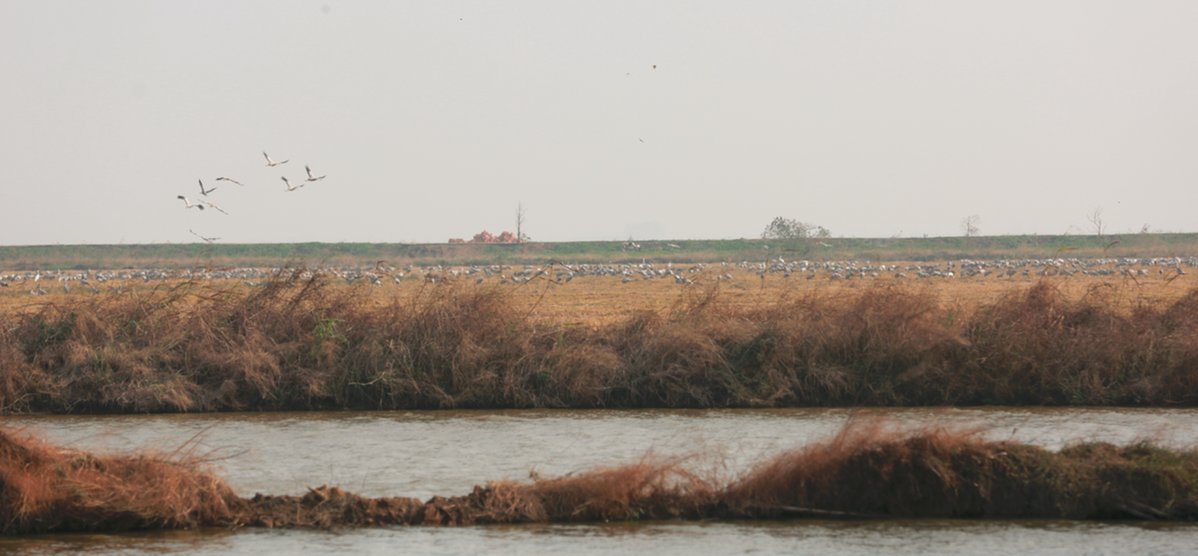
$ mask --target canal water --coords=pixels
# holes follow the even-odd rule
[[[1144,439],[1174,447],[1198,447],[1198,410],[1053,408],[885,409],[660,410],[602,411],[597,410],[265,413],[110,416],[41,416],[4,419],[7,426],[24,428],[55,443],[94,451],[171,450],[179,447],[212,459],[212,467],[240,493],[301,494],[309,487],[330,484],[367,496],[430,496],[464,494],[491,479],[528,480],[532,472],[547,477],[652,457],[684,457],[694,469],[730,480],[773,454],[832,437],[852,419],[881,418],[897,429],[940,427],[972,429],[989,439],[1010,439],[1055,449],[1080,441],[1105,441],[1123,444]],[[466,553],[572,554],[653,552],[657,554],[723,553],[906,554],[981,554],[1019,552],[1023,554],[1177,554],[1198,551],[1198,525],[1115,522],[917,520],[866,522],[803,521],[725,522],[357,529],[334,531],[215,530],[121,535],[58,535],[0,539],[0,552],[42,553],[79,551],[93,553],[271,553],[320,552],[461,554]]]

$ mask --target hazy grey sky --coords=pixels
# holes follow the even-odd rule
[[[431,242],[512,228],[517,201],[527,208],[526,232],[536,240],[754,237],[779,214],[825,226],[838,236],[957,235],[965,216],[977,214],[982,234],[1082,232],[1091,228],[1085,216],[1101,206],[1108,231],[1194,231],[1198,192],[1198,1],[695,1],[564,1],[0,1],[0,244],[191,242],[190,229],[226,242],[359,241]],[[210,197],[232,215],[186,210],[175,195],[197,196],[197,178],[221,188]],[[296,192],[286,192],[280,176],[301,180],[305,163],[329,178]],[[262,150],[290,164],[265,168]],[[243,181],[245,188],[212,181],[222,175]]]

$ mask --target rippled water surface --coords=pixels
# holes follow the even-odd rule
[[[1055,449],[1075,441],[1098,440],[1124,443],[1144,439],[1179,447],[1198,446],[1198,411],[1143,409],[817,409],[671,411],[518,411],[220,414],[152,416],[45,416],[5,420],[61,444],[101,451],[146,449],[169,450],[193,440],[193,448],[214,458],[216,470],[243,495],[301,493],[309,486],[334,484],[368,496],[427,496],[465,494],[473,485],[496,479],[527,479],[532,471],[548,476],[636,460],[646,454],[689,456],[694,467],[731,478],[769,455],[830,437],[853,416],[882,416],[900,427],[944,426],[976,428],[989,438],[1019,440]],[[901,554],[1022,552],[1030,554],[1186,553],[1198,546],[1198,526],[1115,523],[926,521],[856,522],[793,521],[764,523],[667,523],[626,525],[363,529],[334,532],[248,530],[89,536],[72,535],[0,540],[0,551],[51,552],[259,552],[332,551],[456,554],[481,551],[531,553],[655,552],[660,553],[792,553],[847,554],[869,552]]]

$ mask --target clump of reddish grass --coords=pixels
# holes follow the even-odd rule
[[[745,405],[754,397],[755,373],[746,374],[733,358],[736,347],[752,340],[757,329],[752,320],[719,303],[718,289],[710,289],[681,299],[665,315],[643,312],[604,331],[607,343],[625,367],[619,392],[619,404],[634,407],[715,407]]]
[[[950,360],[958,367],[952,376],[956,398],[967,404],[1054,404],[1103,405],[1180,404],[1191,405],[1198,401],[1198,390],[1168,389],[1164,386],[1195,385],[1198,373],[1198,289],[1169,306],[1141,305],[1129,313],[1119,311],[1101,286],[1080,299],[1071,300],[1049,282],[1040,282],[1023,292],[1012,294],[981,308],[963,331],[969,347]]]
[[[759,324],[757,336],[740,348],[737,358],[745,368],[758,369],[771,389],[768,405],[883,405],[936,403],[939,378],[946,366],[945,356],[961,346],[959,334],[931,291],[890,285],[870,288],[850,296],[833,297],[812,292],[793,300],[782,300],[776,305],[748,318]]]
[[[759,465],[745,477],[728,487],[725,496],[731,514],[752,517],[774,517],[806,512],[865,517],[894,516],[971,516],[968,503],[980,500],[979,492],[990,487],[958,476],[956,465],[968,462],[972,474],[989,475],[989,471],[980,469],[993,461],[992,454],[976,454],[980,448],[992,447],[969,433],[932,429],[914,435],[895,433],[881,420],[852,421],[830,440],[780,455]]]
[[[684,459],[659,459],[648,456],[641,461],[633,464],[596,469],[572,476],[540,480],[524,488],[524,492],[538,501],[543,510],[544,519],[556,522],[583,521],[620,521],[646,519],[695,519],[710,515],[719,488],[715,481],[687,469]]]
[[[394,304],[384,309],[386,318],[372,321],[371,332],[349,340],[354,345],[372,345],[367,353],[378,353],[378,358],[349,359],[360,369],[369,369],[360,384],[376,380],[392,378],[390,385],[397,390],[388,393],[391,400],[407,398],[419,407],[504,407],[537,405],[528,365],[536,332],[498,288],[469,290],[450,285],[435,288],[408,304]]]
[[[1121,448],[1108,444],[1083,444],[1054,453],[1028,444],[983,441],[975,432],[930,429],[909,433],[896,432],[880,421],[851,423],[831,440],[778,456],[762,464],[721,493],[729,517],[823,516],[836,517],[1066,518],[1071,519],[1133,518],[1138,519],[1198,519],[1198,452],[1169,450],[1141,443]]]
[[[59,448],[18,432],[0,430],[0,532],[11,534],[53,531],[119,531],[141,529],[171,529],[234,523],[240,501],[222,480],[199,469],[200,461],[181,452],[168,457],[149,454],[127,456],[99,456]]]

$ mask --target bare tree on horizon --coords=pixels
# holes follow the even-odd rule
[[[1097,236],[1102,237],[1105,231],[1105,224],[1102,215],[1102,206],[1097,206],[1087,217],[1087,219],[1091,224],[1094,231]]]
[[[516,235],[517,243],[524,243],[525,237],[522,231],[522,226],[525,219],[525,212],[522,203],[518,203],[516,218],[516,226],[517,230]]]
[[[979,234],[980,216],[976,215],[977,214],[968,216],[962,220],[961,226],[965,237],[973,237]]]

